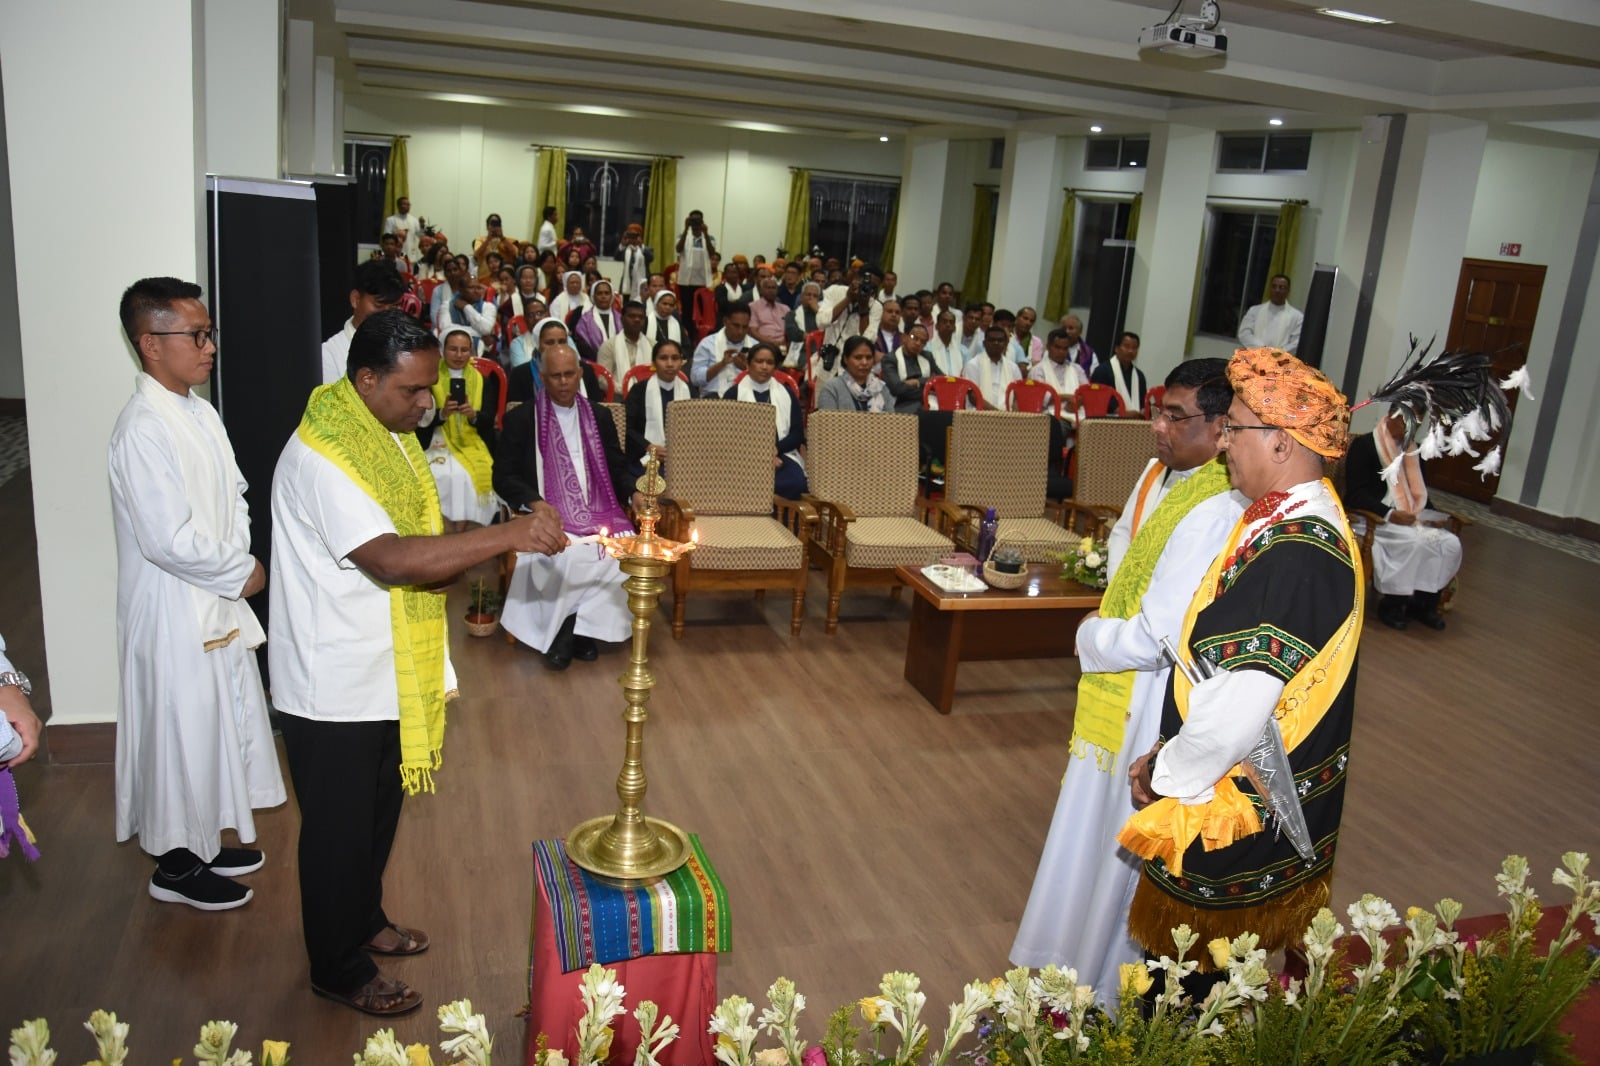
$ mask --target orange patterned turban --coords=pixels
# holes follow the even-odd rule
[[[1350,410],[1345,396],[1337,390],[1325,375],[1286,352],[1270,348],[1238,349],[1228,366],[1228,377],[1236,394],[1265,424],[1286,429],[1297,441],[1326,458],[1337,458],[1343,455],[1347,445]]]

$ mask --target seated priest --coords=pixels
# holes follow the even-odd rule
[[[441,512],[455,533],[472,524],[489,525],[498,509],[492,486],[493,453],[499,384],[497,376],[481,374],[472,361],[476,338],[467,327],[452,325],[445,329],[440,373],[432,389],[434,404],[423,416],[417,431],[437,487]]]
[[[684,359],[682,347],[673,340],[656,341],[652,351],[653,375],[632,388],[625,397],[626,431],[626,457],[633,475],[642,475],[647,452],[653,452],[664,465],[666,455],[665,444],[664,411],[667,404],[678,398],[689,398],[689,387],[680,377]]]
[[[1428,507],[1428,493],[1416,449],[1404,449],[1405,422],[1400,414],[1392,414],[1377,424],[1372,434],[1353,438],[1347,452],[1345,504],[1352,510],[1367,510],[1385,518],[1375,530],[1371,549],[1373,587],[1380,597],[1377,606],[1378,619],[1391,628],[1406,629],[1410,618],[1438,631],[1446,627],[1439,610],[1440,594],[1454,578],[1463,560],[1460,539],[1446,527],[1450,516]],[[1384,476],[1384,470],[1399,461],[1392,485]]]
[[[580,358],[571,346],[560,343],[545,351],[542,363],[542,386],[532,401],[507,414],[494,459],[494,489],[516,513],[528,512],[541,499],[557,510],[570,543],[566,550],[554,556],[519,554],[501,615],[501,624],[517,640],[544,653],[548,669],[565,670],[574,658],[591,662],[599,656],[595,640],[618,642],[630,638],[632,622],[620,568],[599,543],[575,543],[576,539],[601,532],[617,533],[631,530],[631,522],[619,501],[635,497],[612,418],[580,395]]]
[[[531,401],[542,387],[542,359],[547,352],[556,347],[570,344],[567,326],[552,316],[540,321],[528,334],[536,338],[534,352],[529,361],[513,367],[508,376],[507,392],[508,404],[521,404]],[[582,389],[591,402],[598,403],[605,401],[605,390],[591,364],[582,361]]]
[[[774,495],[797,501],[809,490],[800,449],[805,443],[802,409],[798,398],[787,384],[773,379],[779,360],[778,348],[763,341],[748,351],[747,370],[737,382],[722,394],[723,399],[770,404],[775,410],[776,430],[774,458]]]

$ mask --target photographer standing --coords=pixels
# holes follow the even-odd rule
[[[711,258],[716,252],[714,239],[706,228],[702,212],[694,209],[687,217],[684,231],[676,242],[678,265],[677,283],[680,295],[680,304],[689,314],[693,314],[695,295],[698,290],[711,284],[713,280]]]
[[[883,305],[877,297],[879,275],[874,267],[853,268],[846,276],[848,283],[830,286],[823,294],[817,316],[817,324],[824,332],[824,354],[812,369],[819,384],[842,371],[837,355],[845,340],[853,336],[876,337],[880,327]]]

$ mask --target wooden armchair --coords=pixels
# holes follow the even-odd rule
[[[941,501],[941,531],[966,550],[975,548],[978,524],[991,506],[999,519],[998,535],[1021,549],[1029,562],[1048,562],[1054,554],[1072,549],[1082,537],[1066,529],[1067,508],[1049,502],[1046,495],[1049,434],[1048,414],[988,411],[956,411],[953,417],[945,496]]]
[[[901,586],[894,569],[899,566],[927,566],[953,551],[952,541],[936,530],[938,507],[918,498],[919,472],[918,423],[916,415],[823,410],[812,413],[808,432],[807,473],[812,492],[804,499],[816,509],[817,521],[808,544],[809,559],[827,573],[829,591],[826,633],[837,631],[840,600],[846,584],[889,586],[897,597]]]
[[[1386,518],[1371,510],[1346,507],[1346,515],[1352,532],[1358,540],[1363,572],[1370,583],[1373,571],[1372,546],[1379,529],[1388,522]],[[1345,496],[1346,484],[1343,458],[1326,463],[1325,472],[1343,500]],[[1473,524],[1471,518],[1451,512],[1440,512],[1445,515],[1443,527],[1458,537],[1467,526]],[[1459,585],[1459,573],[1440,594],[1438,608],[1441,612],[1451,610]]]
[[[817,515],[811,504],[774,497],[772,459],[776,416],[771,406],[704,399],[675,401],[666,408],[667,453],[672,457],[666,496],[660,500],[662,534],[678,541],[697,536],[699,546],[673,565],[673,636],[682,638],[687,595],[693,590],[761,590],[786,587],[792,594],[791,636],[799,635],[803,619],[808,568],[805,545],[812,537]]]

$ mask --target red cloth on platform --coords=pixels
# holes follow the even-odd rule
[[[632,1063],[640,1040],[639,1026],[631,1014],[640,1001],[651,1000],[680,1026],[680,1034],[660,1058],[664,1066],[699,1066],[714,1062],[711,1038],[706,1029],[717,1002],[717,955],[713,952],[645,956],[609,964],[625,990],[626,1013],[613,1021],[614,1036],[610,1054],[611,1062]],[[538,1033],[546,1034],[548,1047],[562,1050],[571,1062],[577,1060],[576,1028],[583,1011],[580,994],[583,970],[563,973],[552,923],[554,911],[540,878],[536,877],[526,1065],[534,1066]]]

